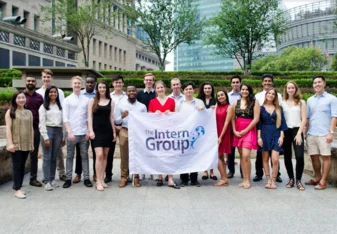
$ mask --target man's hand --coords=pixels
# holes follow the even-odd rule
[[[129,114],[128,110],[126,110],[122,113],[121,118],[123,119],[128,116],[128,112]]]

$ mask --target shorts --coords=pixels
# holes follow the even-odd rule
[[[307,138],[308,154],[311,155],[332,156],[331,155],[331,143],[326,143],[326,137],[328,136],[316,136],[308,135]]]

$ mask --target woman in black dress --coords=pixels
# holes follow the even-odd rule
[[[107,186],[104,182],[104,174],[106,167],[109,150],[112,141],[116,141],[116,134],[114,122],[114,102],[111,98],[109,92],[108,84],[104,81],[99,81],[95,87],[96,93],[94,98],[90,99],[88,107],[88,111],[89,115],[88,119],[89,135],[96,153],[96,161],[95,165],[97,178],[96,189],[99,191],[103,191]]]
[[[211,108],[215,108],[216,104],[215,93],[215,89],[214,85],[210,82],[203,82],[200,86],[197,98],[200,99],[204,102],[206,109]],[[213,180],[217,180],[217,178],[214,174],[213,169],[210,170],[210,175],[209,177]],[[202,176],[202,180],[207,180],[208,178],[208,171],[204,171],[204,175]]]

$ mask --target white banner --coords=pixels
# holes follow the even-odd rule
[[[209,110],[195,111],[192,113],[184,112],[166,113],[149,113],[129,112],[128,130],[129,138],[129,166],[130,174],[178,174],[202,171],[218,167],[218,141],[216,125],[215,109],[207,109]]]

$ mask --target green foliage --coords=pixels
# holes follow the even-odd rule
[[[11,101],[11,99],[13,95],[16,91],[15,89],[7,88],[5,89],[1,89],[0,92],[0,105],[4,105],[10,103]]]
[[[91,41],[94,36],[102,36],[107,37],[113,32],[113,28],[108,24],[112,23],[116,14],[108,10],[113,6],[111,2],[106,0],[96,1],[81,1],[81,4],[77,4],[78,0],[58,0],[47,6],[41,6],[41,22],[50,24],[54,19],[55,23],[55,26],[52,33],[62,33],[70,36],[71,34],[75,35],[80,43],[85,62],[85,66],[89,67],[90,51],[90,46]],[[46,30],[50,30],[49,28],[44,29]]]
[[[141,38],[145,45],[145,49],[155,53],[159,59],[161,72],[165,67],[166,56],[177,47],[180,43],[187,43],[189,46],[194,40],[199,39],[202,32],[203,19],[200,19],[196,4],[192,4],[192,0],[136,0],[136,4],[134,5],[129,4],[125,5],[125,13],[139,29],[144,31],[146,35]]]
[[[294,46],[286,48],[280,55],[270,55],[263,58],[259,59],[254,62],[252,68],[255,71],[265,71],[263,72],[270,71],[320,71],[327,62],[324,55],[321,55],[320,51],[316,48],[300,48]]]
[[[337,71],[337,53],[335,53],[329,65],[330,70],[335,71]]]
[[[265,46],[271,46],[270,41],[275,40],[277,41],[279,37],[287,28],[287,23],[283,13],[278,7],[278,0],[222,0],[221,9],[219,14],[209,20],[209,29],[204,40],[204,45],[214,45],[216,48],[216,55],[220,55],[226,57],[235,57],[241,67],[247,75],[252,63],[252,61],[257,58],[254,53],[259,49]]]

